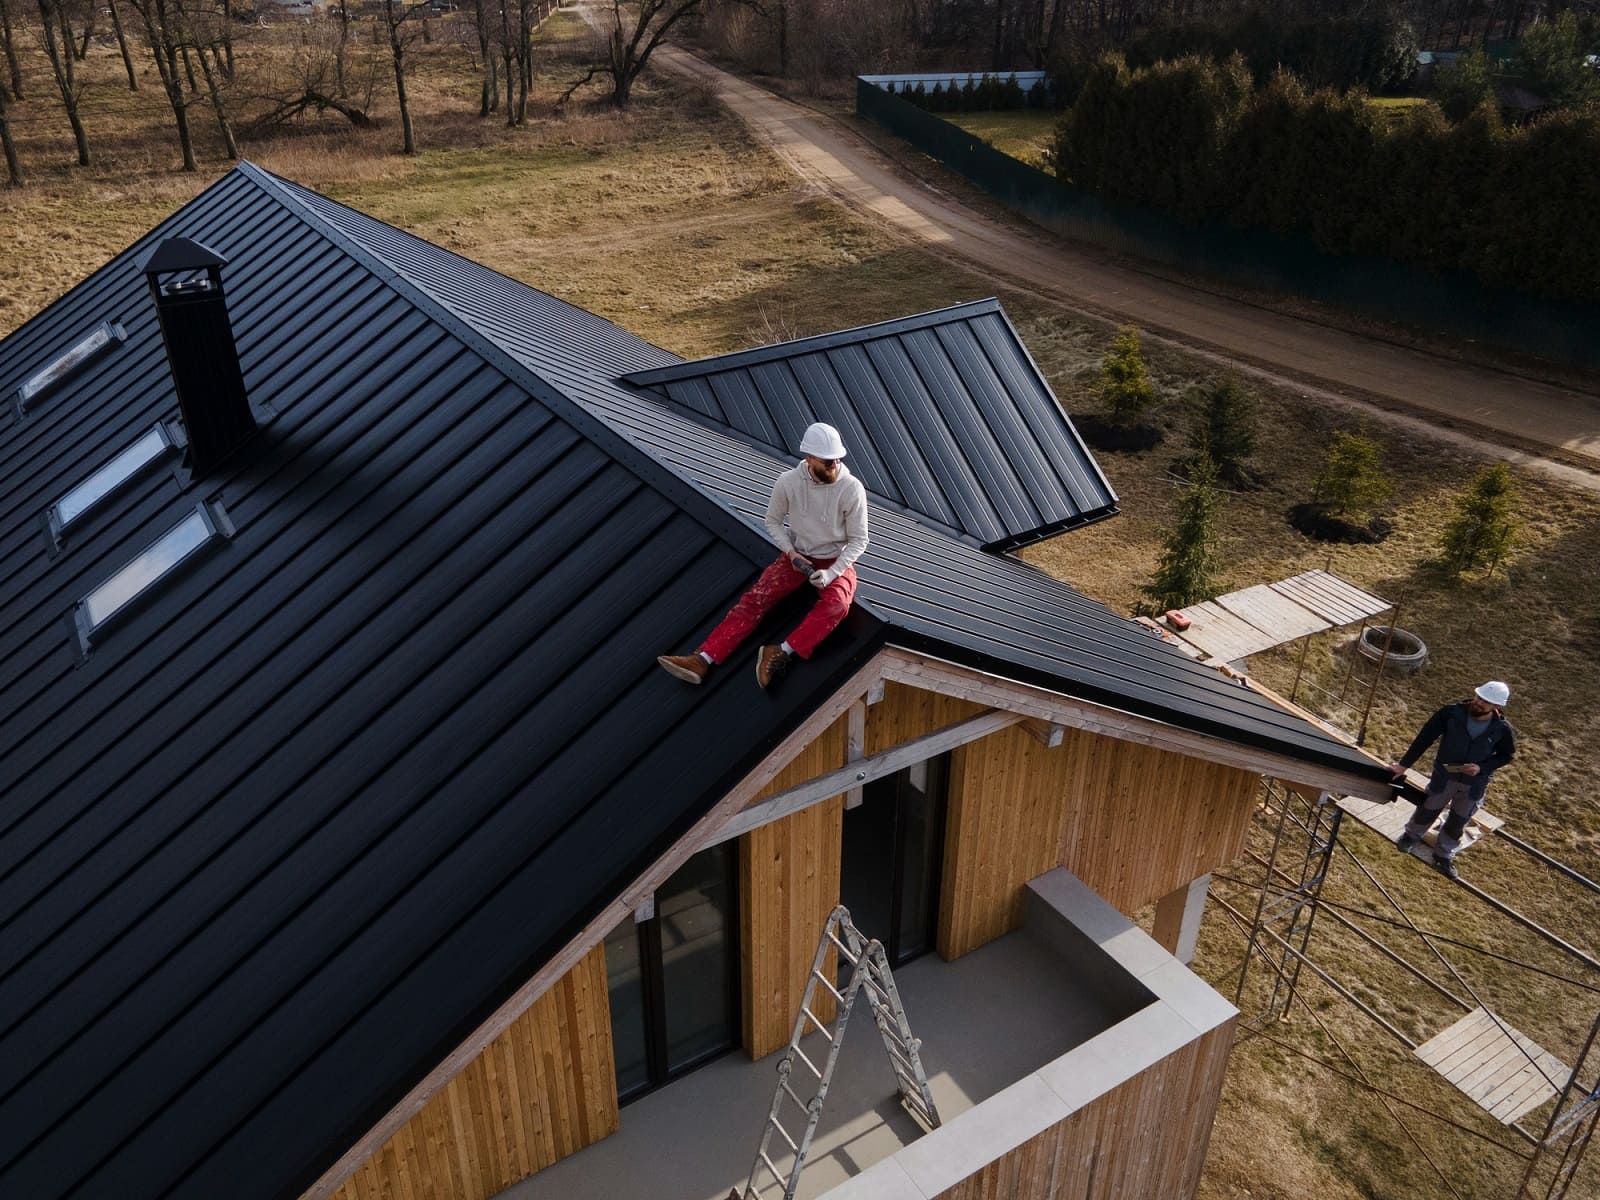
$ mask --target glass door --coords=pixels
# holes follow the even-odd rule
[[[605,949],[619,1100],[633,1099],[708,1061],[737,1044],[739,1028],[736,893],[736,843],[727,843],[696,854],[654,894],[654,915],[646,921],[624,921],[606,938]]]
[[[948,755],[942,755],[863,786],[863,803],[845,812],[841,872],[841,900],[864,935],[883,941],[892,965],[898,965],[933,949],[936,933],[947,789]]]

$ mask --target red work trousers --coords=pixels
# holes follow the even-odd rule
[[[716,663],[723,663],[781,600],[803,586],[809,586],[809,576],[795,569],[787,556],[780,555],[741,597],[699,648]],[[816,647],[844,620],[858,584],[853,566],[820,590],[812,609],[786,640],[800,659],[809,659]],[[813,560],[816,569],[829,568],[834,560]]]

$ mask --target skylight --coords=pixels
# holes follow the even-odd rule
[[[84,481],[67,493],[51,507],[52,529],[58,534],[134,479],[143,471],[161,458],[171,449],[173,444],[164,427],[158,424]]]
[[[125,333],[120,325],[114,326],[108,322],[103,322],[97,328],[24,382],[19,388],[16,395],[19,412],[25,413],[35,399],[114,344],[123,340]]]
[[[133,559],[79,601],[76,611],[76,621],[86,647],[104,626],[155,585],[208,544],[224,536],[208,506],[202,504]]]

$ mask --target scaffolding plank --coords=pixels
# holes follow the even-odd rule
[[[1347,814],[1389,841],[1396,841],[1414,812],[1414,806],[1402,800],[1386,804],[1347,796],[1337,802]],[[1480,808],[1464,828],[1459,849],[1464,851],[1505,824],[1504,820]],[[1412,853],[1421,858],[1431,858],[1440,823],[1436,823]]]
[[[1223,608],[1213,601],[1205,601],[1181,610],[1191,626],[1178,635],[1214,660],[1228,662],[1247,657],[1277,644],[1273,636]]]
[[[1327,620],[1269,585],[1258,585],[1218,597],[1215,603],[1273,637],[1281,644],[1331,628]]]
[[[1273,590],[1291,599],[1334,625],[1347,625],[1390,611],[1393,603],[1325,571],[1315,570],[1267,585]]]
[[[1571,1070],[1556,1057],[1488,1011],[1479,1006],[1415,1050],[1415,1055],[1501,1123],[1508,1125],[1557,1095],[1558,1087],[1566,1082]]]

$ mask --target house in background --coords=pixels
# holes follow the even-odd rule
[[[488,1197],[514,1185],[532,1195],[722,1195],[744,1179],[824,920],[841,898],[899,967],[944,1123],[927,1135],[883,1114],[889,1075],[840,1085],[808,1187],[847,1196],[1189,1196],[1197,1184],[1232,1036],[1232,1010],[1184,967],[1209,872],[1238,856],[1263,776],[1306,789],[1387,798],[1387,770],[1264,693],[1197,663],[1007,551],[1115,513],[1116,498],[994,301],[688,364],[591,315],[245,164],[0,344],[0,461],[0,1193],[34,1197]],[[697,690],[663,675],[653,656],[694,645],[771,555],[758,518],[799,431],[815,419],[840,426],[873,505],[857,605],[843,628],[770,694],[754,685],[751,646]],[[1153,902],[1162,948],[1127,920]]]

